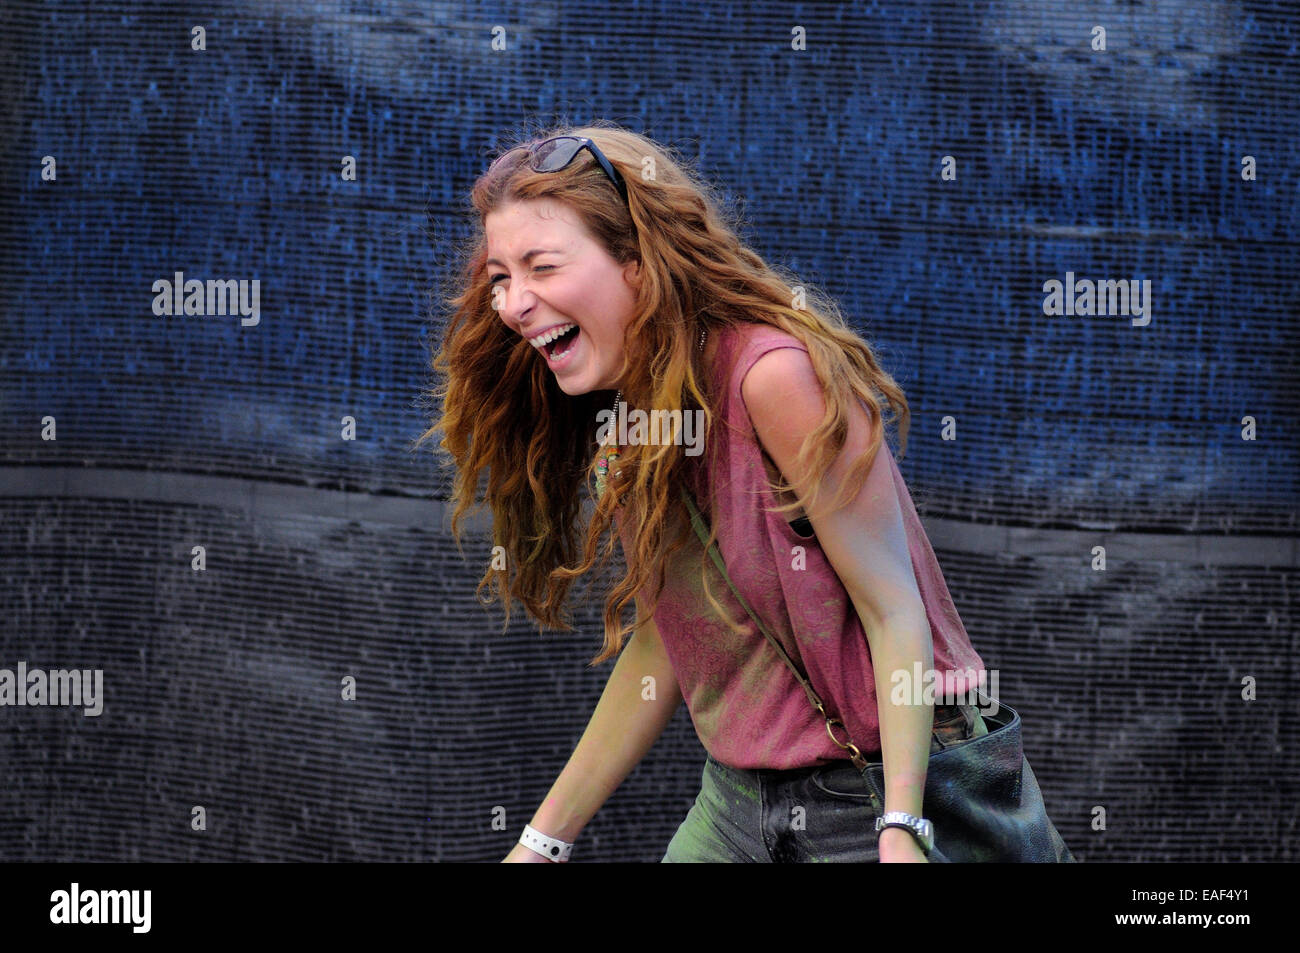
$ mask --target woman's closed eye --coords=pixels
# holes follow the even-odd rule
[[[508,276],[504,274],[496,274],[498,275],[491,276],[489,280],[489,285],[496,284],[499,280]],[[552,269],[557,266],[551,265],[541,265],[535,267],[533,271],[539,271],[548,269]]]

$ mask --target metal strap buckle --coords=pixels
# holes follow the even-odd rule
[[[831,740],[839,747],[849,752],[851,761],[859,771],[865,770],[867,763],[860,751],[852,742],[848,735],[847,730],[840,720],[826,716],[823,709],[821,713],[826,719],[827,733]],[[834,726],[844,729],[846,741],[840,741],[835,735]]]

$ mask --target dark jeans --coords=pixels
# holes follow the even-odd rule
[[[884,810],[857,769],[847,760],[824,766],[787,770],[733,768],[707,756],[700,794],[667,847],[663,862],[879,862],[874,822]],[[936,706],[931,751],[987,733],[987,728],[974,706]],[[867,759],[879,761],[878,752]]]

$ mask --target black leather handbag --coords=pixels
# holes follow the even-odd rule
[[[933,846],[927,858],[932,862],[1074,862],[1073,856],[1047,814],[1036,778],[1023,752],[1020,715],[999,700],[997,715],[982,714],[989,732],[934,751],[929,757],[923,798],[924,814],[933,824]],[[828,711],[806,676],[742,597],[728,575],[716,543],[707,551],[734,594],[800,683],[814,708],[826,719],[828,733],[837,746],[845,749],[873,792],[878,811],[884,808],[884,764],[867,761],[848,736],[842,722]],[[709,530],[690,492],[681,489],[694,529],[702,544],[708,543]],[[836,728],[845,738],[836,737]]]

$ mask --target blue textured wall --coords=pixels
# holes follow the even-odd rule
[[[439,521],[449,477],[408,445],[428,423],[417,401],[443,315],[428,305],[466,232],[465,194],[509,127],[526,120],[610,118],[682,149],[745,208],[755,249],[833,293],[906,389],[915,416],[904,466],[973,640],[1026,718],[1028,751],[1065,839],[1085,859],[1293,859],[1296,756],[1280,727],[1296,659],[1298,234],[1298,22],[1294,4],[1019,2],[688,4],[221,3],[7,4],[0,11],[4,151],[0,197],[0,666],[103,667],[109,701],[104,716],[0,707],[11,780],[0,795],[0,859],[492,859],[503,855],[570,752],[609,670],[582,667],[599,642],[600,589],[577,613],[578,632],[545,636],[472,600],[486,545],[459,554]],[[702,754],[683,715],[583,837],[583,859],[655,859],[695,794]],[[180,270],[188,277],[261,280],[261,323],[243,328],[238,316],[155,316],[151,284]],[[1151,281],[1152,321],[1043,314],[1043,282],[1066,276]],[[1251,806],[1268,818],[1274,842],[1246,843],[1234,815]],[[208,805],[210,831],[189,831],[192,805]],[[355,674],[359,700],[339,702],[338,680]],[[191,570],[191,546],[208,547],[208,569]],[[357,181],[340,179],[341,156],[357,157]],[[357,440],[340,440],[341,416],[357,418]],[[1258,700],[1241,701],[1242,677],[1258,678]],[[206,51],[190,48],[193,25],[206,27]],[[1092,568],[1096,544],[1108,546],[1108,570]],[[1091,826],[1098,804],[1113,818],[1105,832]],[[940,177],[943,156],[956,158],[956,180]],[[1090,48],[1096,24],[1106,27],[1106,50]]]

